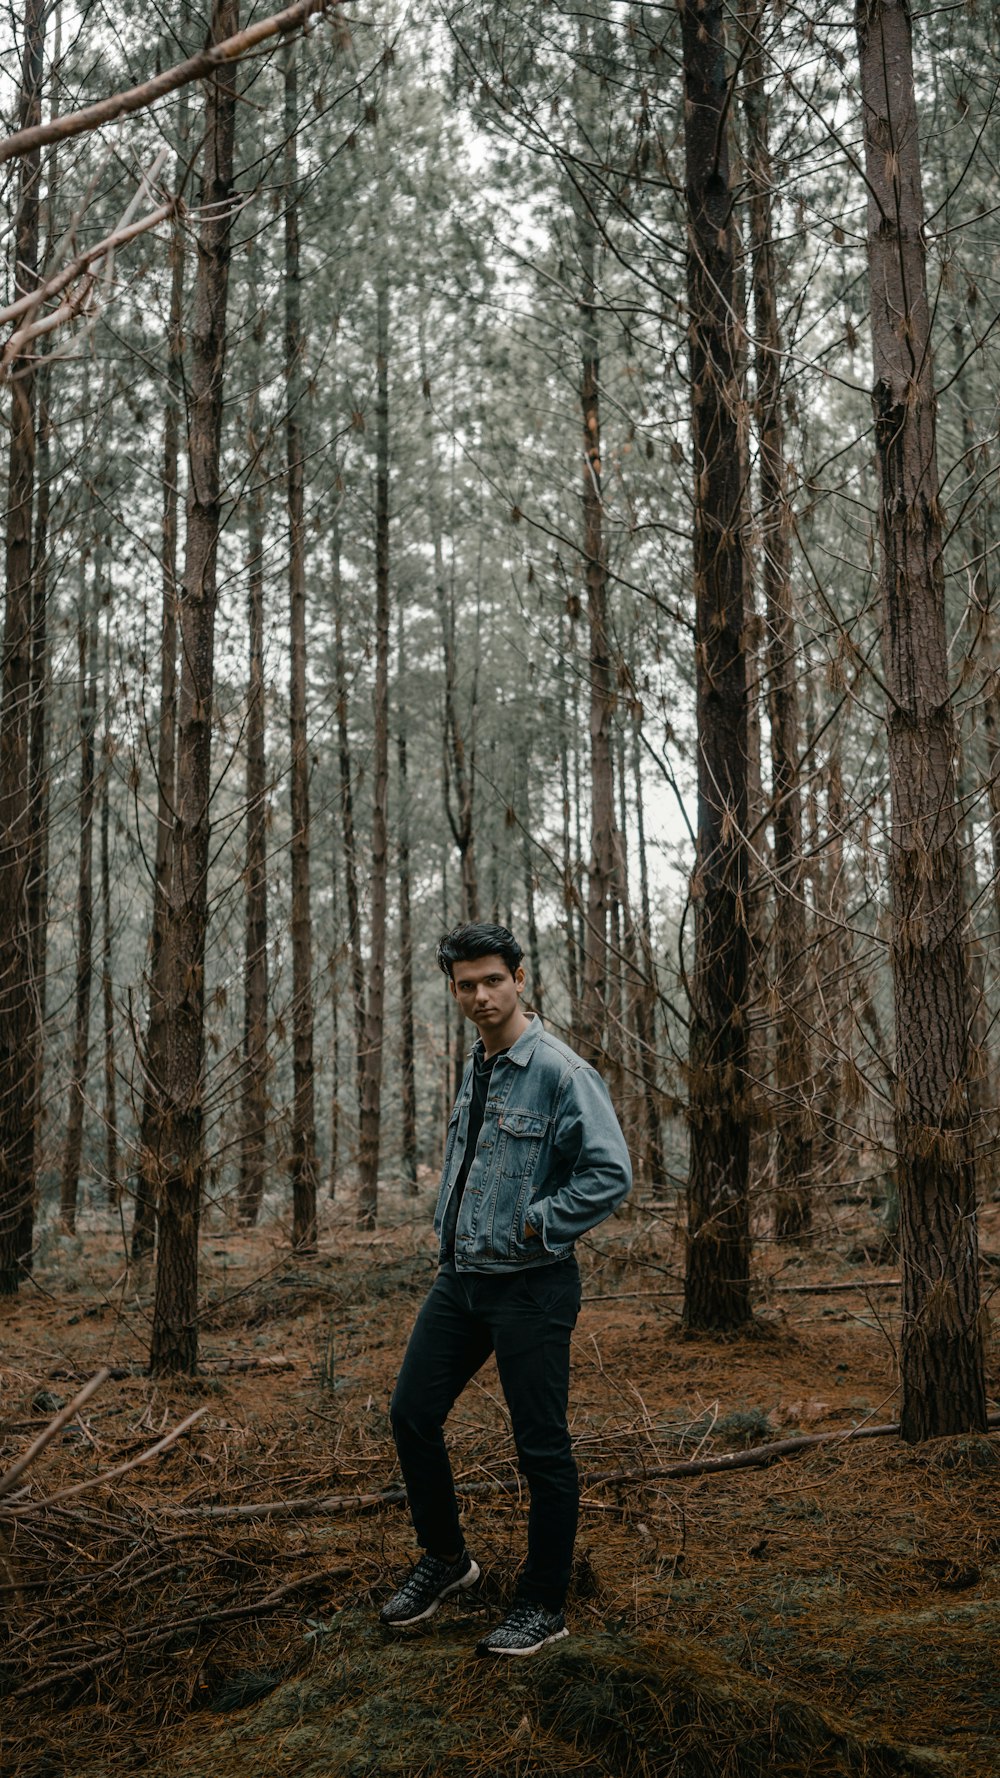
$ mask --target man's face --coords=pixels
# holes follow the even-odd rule
[[[513,975],[501,957],[492,955],[452,964],[450,987],[465,1016],[484,1033],[501,1028],[516,1010],[525,982],[524,969],[519,966]]]

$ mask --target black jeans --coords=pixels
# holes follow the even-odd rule
[[[562,1608],[569,1582],[579,1506],[578,1476],[566,1420],[570,1338],[580,1308],[580,1276],[575,1258],[510,1274],[460,1273],[450,1266],[443,1267],[420,1311],[407,1348],[390,1407],[393,1431],[418,1543],[434,1555],[449,1555],[463,1546],[453,1479],[442,1431],[448,1413],[470,1379],[494,1351],[504,1396],[511,1416],[519,1469],[529,1485],[528,1556],[517,1590],[518,1597],[557,1611]]]

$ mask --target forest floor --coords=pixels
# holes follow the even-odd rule
[[[109,1216],[90,1213],[76,1239],[47,1236],[30,1284],[0,1319],[0,1474],[99,1365],[116,1371],[30,1468],[34,1502],[133,1459],[196,1408],[205,1412],[168,1452],[122,1476],[16,1517],[0,1579],[8,1626],[0,1638],[0,1767],[5,1777],[291,1778],[548,1777],[750,1778],[758,1774],[1000,1773],[1000,1434],[907,1447],[894,1437],[824,1442],[766,1467],[668,1477],[650,1473],[680,1460],[741,1449],[800,1432],[834,1434],[896,1418],[897,1269],[865,1260],[878,1241],[869,1205],[841,1204],[805,1248],[756,1247],[757,1326],[738,1338],[689,1337],[678,1326],[682,1244],[675,1210],[641,1207],[601,1228],[580,1250],[585,1296],[573,1348],[572,1428],[585,1491],[567,1639],[531,1662],[476,1661],[473,1644],[511,1593],[526,1534],[507,1420],[492,1363],[463,1396],[450,1427],[468,1542],[485,1571],[480,1590],[407,1636],[381,1631],[375,1612],[415,1552],[405,1508],[395,1503],[265,1513],[263,1504],[374,1494],[398,1484],[386,1407],[409,1325],[433,1274],[430,1182],[416,1198],[386,1193],[386,1226],[371,1236],[354,1231],[347,1206],[326,1205],[319,1259],[292,1260],[276,1224],[248,1232],[210,1224],[203,1255],[202,1375],[194,1382],[154,1382],[144,1376],[151,1280],[127,1269]],[[1000,1206],[987,1205],[981,1227],[986,1296],[1000,1279]],[[990,1409],[1000,1394],[998,1348],[990,1344]]]

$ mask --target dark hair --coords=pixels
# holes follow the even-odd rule
[[[523,959],[524,952],[507,927],[490,924],[470,923],[459,925],[441,939],[437,947],[437,960],[442,971],[451,978],[454,963],[492,955],[499,956],[514,976]]]

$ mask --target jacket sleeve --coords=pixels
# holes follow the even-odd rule
[[[562,1083],[556,1105],[555,1149],[568,1173],[550,1195],[538,1197],[531,1205],[528,1219],[547,1248],[553,1249],[574,1241],[605,1219],[627,1196],[632,1184],[632,1170],[628,1150],[604,1080],[587,1064],[568,1071]]]

